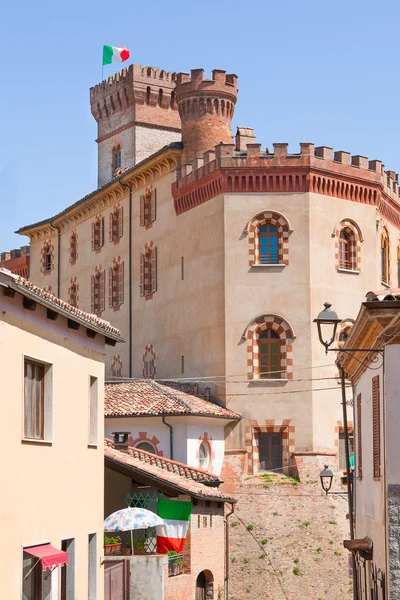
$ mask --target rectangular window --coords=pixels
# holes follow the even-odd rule
[[[122,237],[123,233],[123,206],[112,211],[109,216],[109,237],[110,241],[115,241]]]
[[[358,472],[357,475],[359,479],[362,479],[362,413],[361,394],[358,394],[356,403],[357,421],[357,468]]]
[[[109,269],[109,306],[112,307],[120,306],[124,301],[124,263],[122,262],[114,267]]]
[[[344,432],[340,432],[339,435],[339,470],[346,472],[346,453],[345,440],[345,436]],[[352,454],[354,453],[354,438],[350,436],[352,436],[352,432],[350,429],[349,434],[349,453]]]
[[[90,376],[90,380],[89,419],[89,444],[97,446],[98,442],[98,378]]]
[[[97,534],[89,534],[88,539],[88,600],[97,600]]]
[[[68,553],[68,565],[64,565],[61,569],[61,600],[75,600],[75,538],[64,540],[62,542],[62,550]]]
[[[42,568],[41,561],[24,552],[23,554],[22,577],[22,600],[42,600]]]
[[[140,225],[143,226],[149,225],[156,220],[156,189],[149,189],[145,194],[140,196]]]
[[[104,245],[104,217],[100,217],[96,221],[92,223],[92,250],[96,250],[100,248]]]
[[[182,355],[181,358],[181,372],[184,373],[184,355]]]
[[[25,359],[25,372],[24,376],[25,380],[24,401],[24,438],[44,440],[44,366],[39,364]]]
[[[184,257],[181,257],[181,280],[184,280]]]
[[[380,433],[380,396],[379,375],[372,378],[372,399],[373,421],[373,474],[374,478],[379,478],[381,475],[381,452],[380,448],[381,444]]]

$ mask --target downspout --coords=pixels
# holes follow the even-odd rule
[[[171,425],[165,421],[165,417],[163,416],[162,415],[162,420],[163,424],[167,426],[169,428],[170,432],[170,459],[173,460],[173,429]]]
[[[50,222],[50,224],[53,228],[57,230],[58,234],[58,246],[57,253],[58,251],[57,262],[57,297],[60,298],[60,273],[61,255],[60,251],[61,241],[61,230],[58,226],[53,224],[53,222]]]
[[[225,600],[229,600],[229,526],[228,519],[234,512],[234,505],[232,502],[231,507],[231,511],[227,513],[224,519],[225,527]]]
[[[128,295],[129,299],[129,309],[128,307],[129,318],[128,316],[129,324],[129,378],[133,377],[132,376],[132,189],[131,185],[123,182],[119,178],[120,185],[129,189],[129,211],[128,246],[128,264],[129,278],[128,276],[129,284],[129,291]]]

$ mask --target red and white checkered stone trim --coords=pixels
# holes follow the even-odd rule
[[[153,241],[148,241],[150,242],[146,242],[145,247],[145,254],[147,255],[151,253],[154,249],[155,246]]]
[[[337,225],[334,233],[335,241],[335,266],[336,270],[344,268],[344,267],[340,265],[339,254],[339,240],[340,232],[344,229],[348,235],[349,243],[349,259],[351,266],[351,270],[360,272],[361,268],[361,242],[363,239],[361,231],[356,223],[349,219],[344,219]]]
[[[253,420],[247,421],[245,428],[245,446],[248,457],[248,470],[249,474],[257,474],[259,471],[259,450],[258,442],[260,433],[282,433],[282,459],[283,467],[289,466],[290,459],[295,450],[295,427],[290,419],[282,420],[276,420],[270,419],[268,420]]]
[[[151,444],[155,449],[155,453],[159,456],[163,456],[163,450],[158,449],[158,445],[160,442],[156,436],[152,436],[150,439],[150,435],[146,432],[139,432],[139,437],[135,439],[131,436],[128,439],[128,444],[130,447],[134,447],[141,442],[147,442]]]
[[[274,315],[264,315],[256,319],[247,329],[247,338],[248,342],[247,349],[247,375],[248,379],[258,379],[260,371],[258,338],[261,332],[271,329],[279,335],[280,339],[280,370],[285,377],[281,379],[292,379],[293,375],[293,357],[292,344],[295,338],[291,326],[281,317]]]
[[[71,264],[75,264],[78,258],[78,235],[75,228],[71,230],[71,232],[69,240],[70,262]],[[76,251],[74,259],[72,256],[72,245],[74,241],[75,243]]]
[[[111,369],[112,375],[122,377],[122,361],[120,355],[118,354],[113,357]],[[115,374],[118,373],[118,375]]]
[[[54,268],[54,245],[51,239],[47,239],[49,240],[44,241],[41,249],[41,268],[43,274],[51,272]],[[51,268],[50,270],[46,270],[46,259],[47,253],[50,248],[51,254]]]
[[[288,239],[291,232],[288,221],[281,214],[271,211],[267,211],[257,214],[250,222],[247,229],[248,233],[249,253],[249,266],[251,267],[256,264],[259,264],[259,236],[258,234],[259,228],[268,223],[276,227],[278,232],[278,263],[280,264],[289,265],[289,254]]]
[[[383,241],[386,240],[387,242],[387,281],[384,281],[388,286],[390,284],[391,262],[390,258],[391,254],[390,243],[390,239],[386,225],[386,221],[384,221],[383,224],[381,236],[381,249],[383,246]],[[381,272],[381,280],[383,281],[383,275]]]

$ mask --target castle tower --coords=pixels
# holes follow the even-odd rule
[[[91,111],[98,125],[98,186],[102,185],[111,179],[119,168],[124,169],[135,165],[169,143],[180,140],[181,124],[175,99],[175,74],[151,67],[136,65],[132,65],[90,89],[90,97]]]
[[[212,70],[212,80],[204,79],[204,69],[191,70],[191,76],[185,73],[179,73],[176,78],[176,84],[175,93],[182,124],[182,138],[184,145],[182,164],[189,162],[195,158],[202,156],[205,151],[212,150],[219,142],[232,143],[232,128],[231,123],[237,98],[237,76],[233,74],[228,75],[222,70]]]

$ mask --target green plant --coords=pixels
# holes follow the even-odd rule
[[[144,541],[142,540],[135,540],[133,543],[133,548],[139,550],[143,550],[144,548]],[[174,551],[170,551],[168,552],[173,552],[176,554],[178,554]]]
[[[254,529],[254,525],[252,524],[248,524],[247,526],[247,530],[250,531],[252,531]]]
[[[317,553],[321,553],[322,552],[322,548],[320,547],[319,546],[316,550]]]
[[[294,575],[299,576],[301,574],[300,571],[299,567],[293,567],[293,571]]]
[[[244,563],[247,564],[250,562],[250,558],[245,557],[243,560]]]
[[[309,526],[310,524],[310,522],[309,521],[305,521],[299,525],[299,529],[300,527],[301,529]]]
[[[265,556],[265,553],[263,553],[258,557],[262,559],[265,558],[266,554]]]
[[[235,527],[239,525],[239,521],[232,521],[231,523],[231,527]]]
[[[237,561],[235,560],[237,560],[235,556],[233,556],[231,558],[231,562],[233,563]]]
[[[275,510],[272,514],[274,515],[272,516],[278,516],[279,513],[276,511]]]
[[[132,548],[132,544],[130,539],[126,541],[124,547],[127,548],[131,549]]]
[[[260,543],[262,544],[260,545],[266,545],[268,543],[268,539],[266,538],[264,539],[262,539]]]
[[[335,525],[338,523],[334,520],[331,520],[330,519],[329,524]]]
[[[119,536],[109,537],[105,535],[104,536],[104,545],[106,545],[119,544],[121,541],[121,537]]]
[[[334,541],[333,540],[329,540],[329,544],[332,545],[333,545]]]
[[[341,552],[337,550],[335,550],[334,553],[334,555],[339,556],[341,556]]]
[[[298,564],[300,560],[298,557],[296,558],[295,558],[293,562],[296,564]]]

